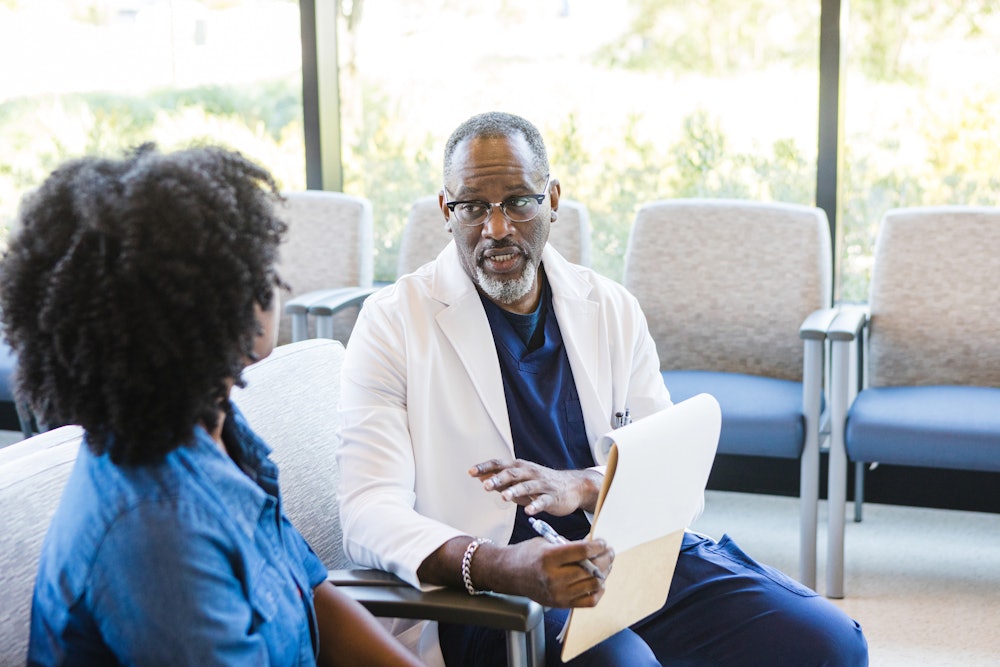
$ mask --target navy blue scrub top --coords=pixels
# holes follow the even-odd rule
[[[557,320],[551,309],[551,290],[543,272],[543,290],[539,305],[533,313],[523,315],[506,311],[481,294],[481,298],[490,323],[498,355],[516,457],[554,469],[584,469],[595,465],[587,437],[579,398]],[[543,513],[538,515],[569,540],[583,539],[589,533],[590,524],[581,509],[563,518]],[[511,544],[538,536],[528,523],[523,507],[518,506]]]

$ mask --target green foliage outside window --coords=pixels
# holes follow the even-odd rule
[[[925,84],[935,67],[957,77],[977,74],[939,63],[940,55],[978,48],[986,72],[996,64],[997,1],[861,0],[850,3],[845,126],[838,241],[841,299],[860,301],[866,299],[874,240],[881,214],[891,207],[944,204],[997,205],[1000,180],[993,155],[1000,140],[1000,92],[978,79],[948,95]],[[724,107],[678,99],[686,111],[656,140],[647,135],[649,117],[637,111],[610,127],[597,128],[570,106],[558,120],[539,123],[550,148],[554,174],[562,180],[564,196],[583,202],[591,212],[594,268],[619,280],[629,229],[637,207],[647,201],[677,197],[734,197],[813,204],[815,187],[815,140],[790,135],[748,143],[729,124]],[[220,143],[240,151],[272,170],[284,189],[305,188],[301,87],[296,78],[242,85],[187,88],[132,95],[99,93],[32,96],[0,102],[0,232],[13,221],[19,198],[64,159],[90,153],[111,154],[152,139],[168,150],[195,143]],[[689,75],[724,89],[777,63],[777,71],[815,71],[815,42],[819,3],[790,7],[772,0],[689,2],[678,0],[632,0],[627,31],[593,45],[591,63],[628,77],[643,72],[671,72],[676,80]],[[399,99],[384,82],[364,72],[365,60],[343,59],[343,68],[354,78],[344,102],[351,107],[342,140],[345,191],[371,198],[376,222],[376,280],[394,280],[399,239],[411,202],[439,190],[442,135],[450,127],[416,127],[406,121],[405,107],[421,100]],[[541,16],[537,7],[518,0],[505,0],[504,21],[521,27],[526,21],[559,20]],[[449,0],[439,0],[440,9],[480,18],[486,9]],[[345,43],[353,43],[365,4],[351,2]],[[0,0],[0,8],[18,8],[23,2]],[[423,13],[412,7],[412,22],[418,22]]]

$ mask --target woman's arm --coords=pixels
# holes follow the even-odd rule
[[[369,666],[418,667],[423,664],[389,633],[362,605],[341,592],[330,582],[325,581],[314,588],[314,602],[320,641],[318,665],[325,667],[344,666]]]

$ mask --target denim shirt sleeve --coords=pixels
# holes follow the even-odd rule
[[[309,585],[313,589],[328,578],[328,570],[303,537],[283,513],[282,518],[284,526],[284,533],[289,543],[288,548],[289,553],[297,553],[303,565]]]
[[[172,507],[151,501],[132,508],[113,523],[98,551],[87,590],[88,604],[98,621],[103,638],[122,663],[176,665],[299,664],[302,658],[302,602],[297,593],[289,600],[287,578],[264,559],[236,546],[229,529],[211,512],[191,502]]]

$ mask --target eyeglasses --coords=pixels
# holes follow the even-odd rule
[[[499,207],[506,219],[513,223],[521,223],[531,221],[537,216],[541,205],[548,193],[550,176],[546,176],[546,181],[541,194],[518,195],[509,197],[500,202],[493,203],[479,200],[469,200],[449,201],[445,204],[452,212],[460,225],[471,227],[479,226],[485,223],[492,211],[493,207]],[[444,191],[448,193],[445,186]]]

